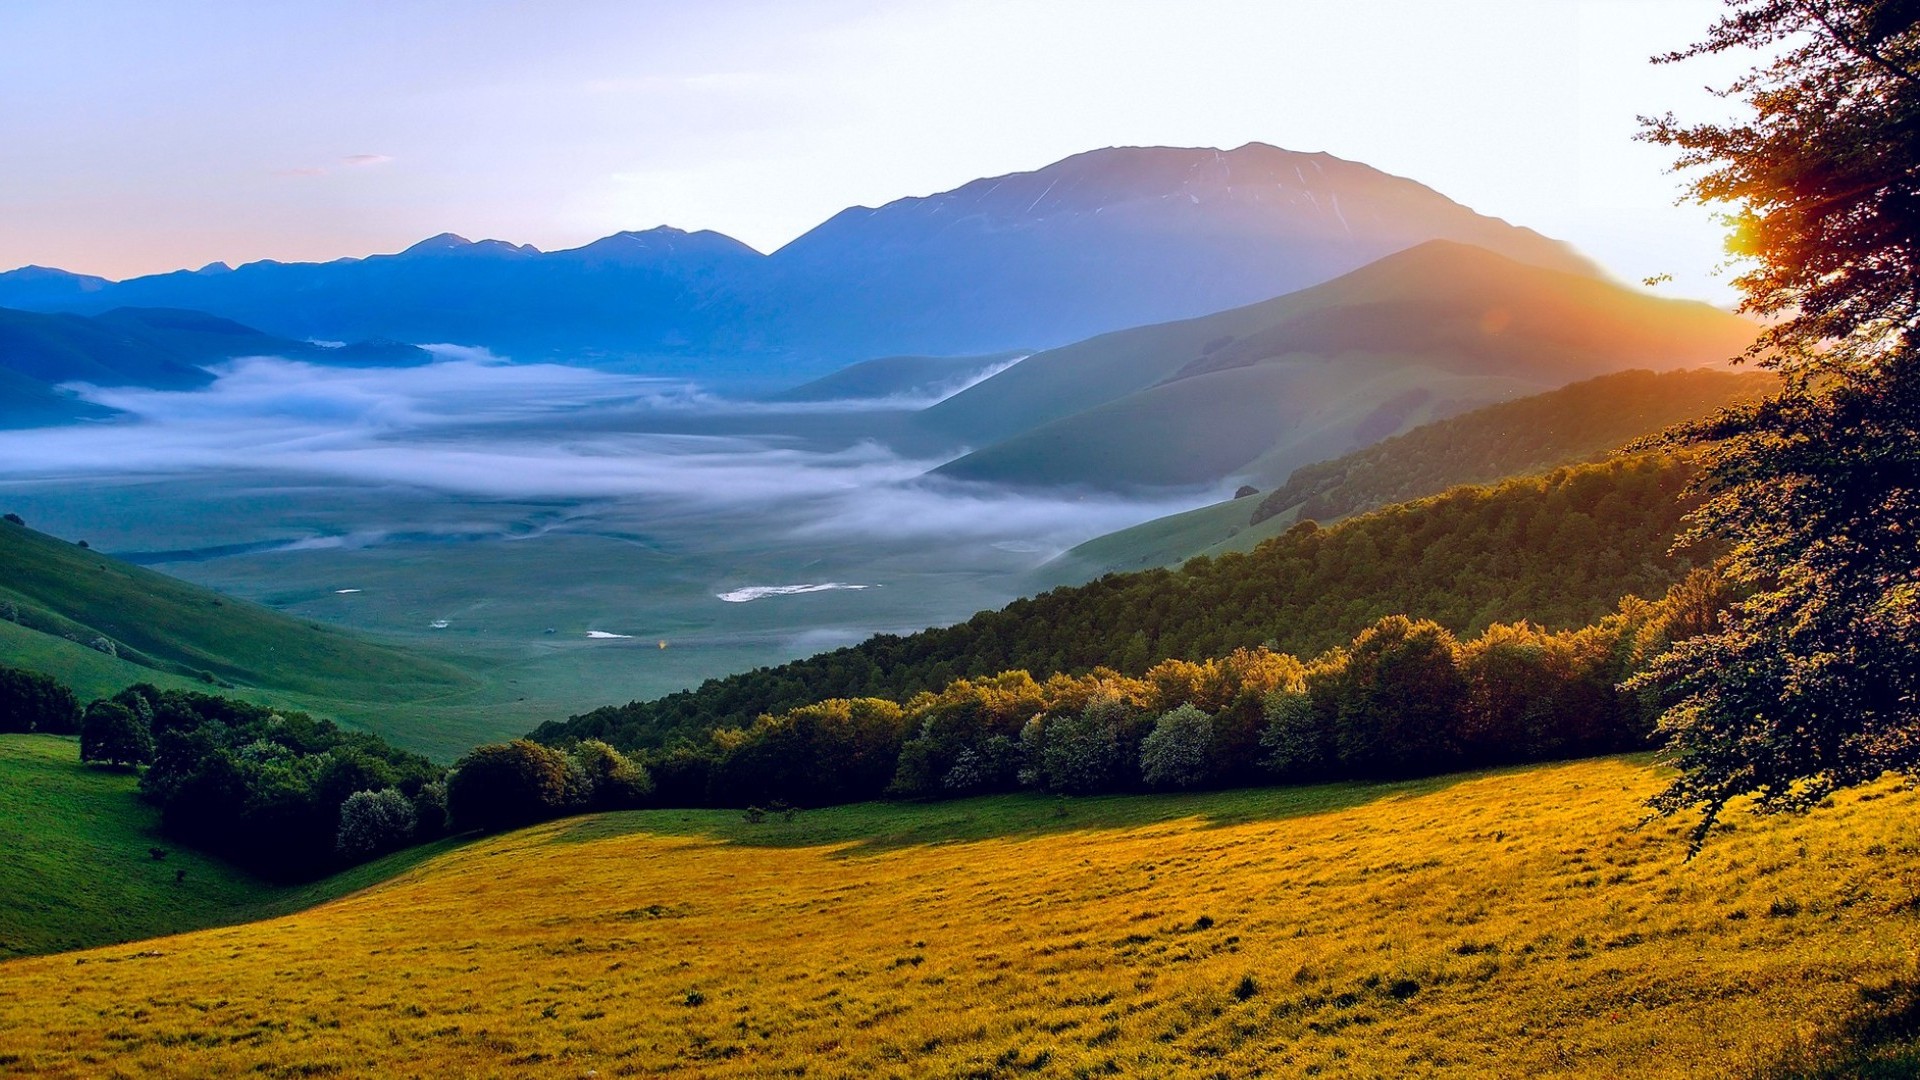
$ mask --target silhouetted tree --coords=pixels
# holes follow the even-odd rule
[[[1652,802],[1662,814],[1700,807],[1697,844],[1731,799],[1753,793],[1762,811],[1805,809],[1838,788],[1871,781],[1889,770],[1920,774],[1920,368],[1920,44],[1920,14],[1909,0],[1729,0],[1728,11],[1701,43],[1662,60],[1747,51],[1764,58],[1723,92],[1744,110],[1728,122],[1686,125],[1671,116],[1647,122],[1644,138],[1676,149],[1696,200],[1728,208],[1744,310],[1774,320],[1750,357],[1784,377],[1777,396],[1680,429],[1675,440],[1706,445],[1699,487],[1708,497],[1692,519],[1692,532],[1732,539],[1728,576],[1752,590],[1721,626],[1666,651],[1647,678],[1675,697],[1661,722],[1680,776]]]

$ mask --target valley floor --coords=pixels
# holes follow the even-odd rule
[[[0,965],[0,1068],[32,1076],[953,1076],[1594,1076],[1760,1076],[1914,974],[1920,935],[1920,794],[1887,784],[1798,820],[1739,815],[1690,863],[1679,821],[1634,827],[1660,776],[1646,761],[1613,759],[1405,783],[1070,801],[1021,796],[932,805],[863,805],[746,822],[736,813],[658,811],[572,819],[447,850],[380,885],[308,911],[259,923]]]

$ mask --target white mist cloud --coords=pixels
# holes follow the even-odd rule
[[[113,421],[0,433],[0,479],[211,473],[271,475],[346,485],[403,485],[477,498],[643,499],[672,512],[751,514],[761,528],[779,528],[802,542],[848,536],[907,540],[917,537],[1016,542],[1026,550],[1049,550],[1203,501],[1200,492],[1154,501],[1022,493],[926,478],[940,460],[907,458],[872,440],[825,447],[782,436],[647,430],[653,420],[753,412],[857,410],[871,403],[811,403],[804,407],[728,402],[687,383],[550,364],[508,364],[480,350],[435,344],[436,363],[406,368],[335,368],[260,356],[222,364],[211,387],[190,391],[73,386],[83,398],[127,414]],[[346,544],[380,542],[369,535],[315,541]]]

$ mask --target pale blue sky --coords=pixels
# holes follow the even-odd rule
[[[1698,209],[1675,209],[1665,152],[1631,142],[1635,113],[1720,109],[1698,89],[1728,70],[1650,68],[1644,58],[1696,38],[1719,7],[1713,0],[1178,0],[922,0],[918,2],[342,2],[334,3],[5,0],[0,22],[0,269],[33,262],[114,277],[221,261],[323,259],[397,249],[440,230],[559,248],[658,223],[720,230],[769,251],[848,204],[879,204],[1112,144],[1237,145],[1252,140],[1337,154],[1418,179],[1473,207],[1572,241],[1629,280],[1670,271],[1669,293],[1726,297],[1707,271],[1718,258],[1718,228]]]

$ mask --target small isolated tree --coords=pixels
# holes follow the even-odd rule
[[[1742,114],[1725,123],[1685,125],[1672,116],[1646,121],[1644,139],[1677,149],[1696,201],[1727,208],[1745,311],[1771,320],[1750,358],[1784,377],[1779,394],[1678,430],[1672,441],[1706,446],[1693,532],[1731,540],[1727,576],[1753,592],[1708,632],[1679,642],[1661,656],[1641,685],[1658,685],[1672,703],[1660,722],[1679,775],[1652,803],[1662,814],[1700,808],[1697,844],[1731,800],[1751,793],[1762,810],[1805,810],[1838,788],[1872,781],[1887,771],[1920,774],[1920,477],[1920,110],[1920,18],[1910,0],[1728,0],[1728,10],[1699,44],[1660,60],[1733,53],[1754,56],[1759,64],[1721,92]]]
[[[483,745],[457,761],[447,781],[449,812],[456,828],[489,831],[516,827],[556,816],[567,809],[571,787],[569,779],[570,763],[565,753],[525,740],[516,740],[508,743]]]
[[[1209,748],[1213,733],[1213,718],[1190,703],[1184,704],[1160,716],[1142,744],[1140,763],[1142,779],[1150,786],[1166,788],[1193,788],[1207,780]]]
[[[80,724],[80,749],[82,761],[128,767],[151,762],[154,752],[154,740],[146,723],[126,706],[112,700],[98,700],[88,706]]]
[[[347,858],[358,861],[401,848],[414,836],[416,817],[412,802],[395,788],[351,793],[341,804],[336,844],[337,853]]]

